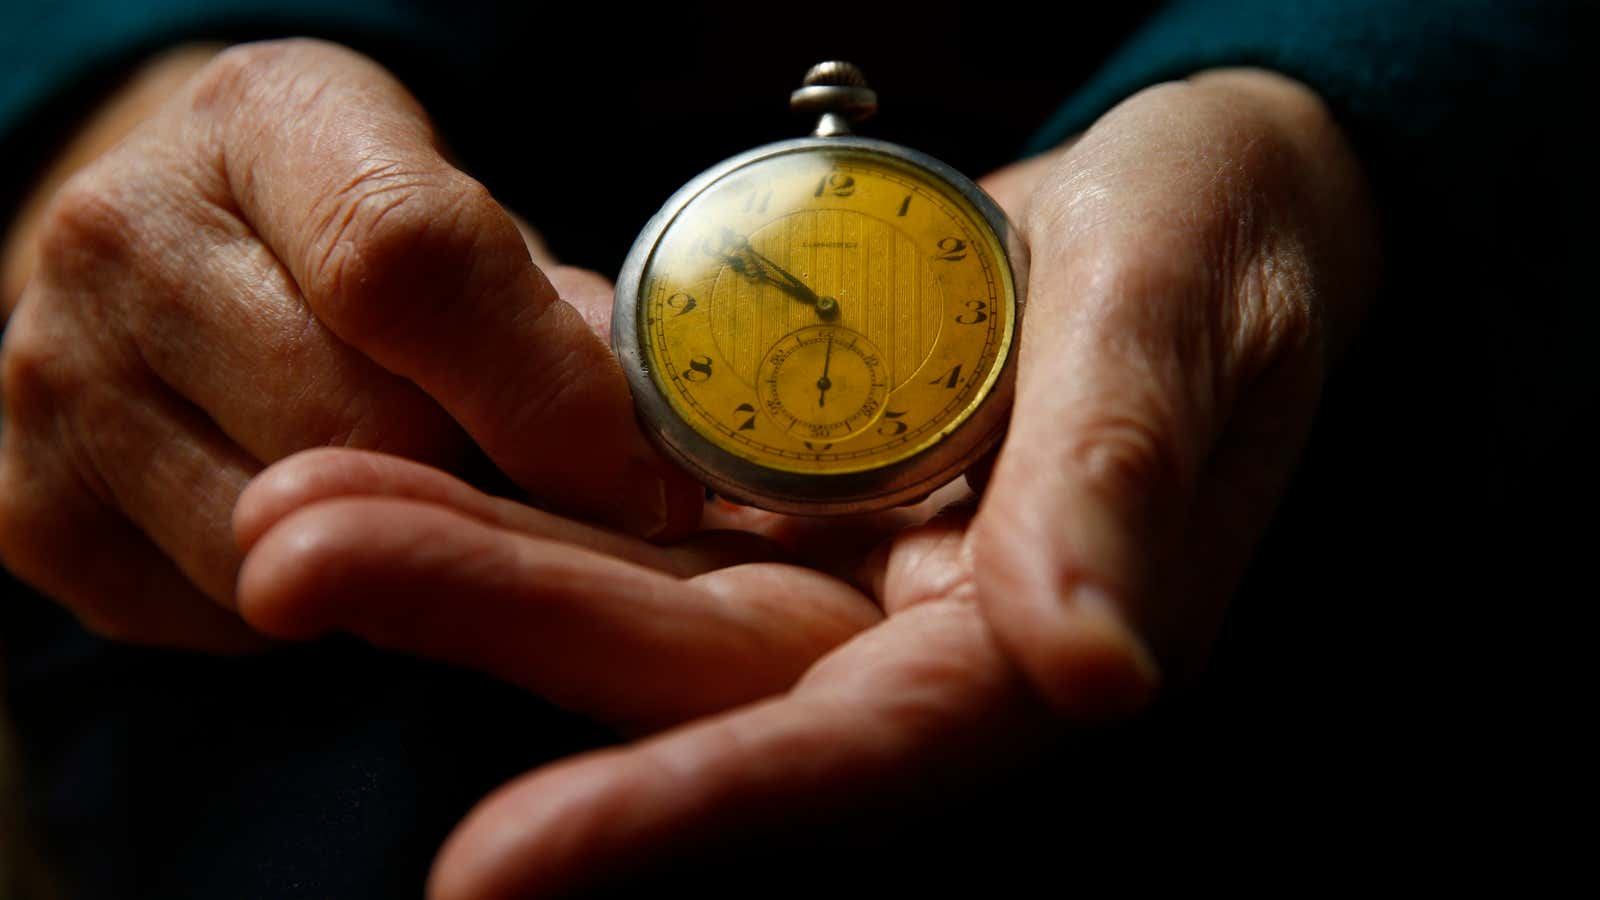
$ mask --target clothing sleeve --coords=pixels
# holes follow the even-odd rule
[[[453,10],[438,0],[154,0],[137,3],[97,0],[62,3],[46,0],[11,0],[0,4],[0,158],[5,164],[5,177],[0,180],[0,222],[8,219],[23,199],[36,174],[83,116],[136,63],[165,48],[193,40],[230,42],[297,35],[329,38],[381,59],[401,74],[431,72],[433,81],[458,91],[460,82],[469,81],[483,44],[506,30],[494,26],[495,11],[470,6]]]
[[[1460,415],[1481,417],[1484,427],[1472,440],[1496,446],[1482,482],[1501,481],[1497,491],[1515,493],[1519,471],[1544,464],[1574,441],[1600,397],[1600,377],[1586,345],[1600,318],[1581,276],[1579,236],[1587,231],[1577,189],[1591,163],[1580,157],[1577,123],[1593,103],[1578,87],[1594,83],[1591,63],[1576,58],[1580,35],[1594,35],[1594,4],[1555,0],[1420,2],[1401,0],[1178,0],[1153,15],[1037,133],[1028,152],[1041,152],[1091,125],[1100,114],[1143,87],[1217,67],[1260,67],[1291,76],[1317,91],[1350,137],[1375,192],[1383,233],[1385,284],[1365,330],[1399,346],[1384,380],[1420,385],[1412,406],[1421,410],[1441,392],[1472,395]]]
[[[206,37],[250,28],[263,29],[294,23],[298,28],[376,29],[398,34],[414,14],[400,4],[383,0],[349,0],[335,4],[294,0],[290,2],[166,0],[132,4],[103,0],[91,3],[51,3],[38,0],[22,0],[5,5],[0,77],[0,133],[14,138],[16,126],[47,103],[62,87],[85,79],[112,64],[179,40]]]
[[[1115,103],[1143,87],[1215,67],[1261,67],[1289,75],[1312,87],[1327,101],[1376,168],[1402,165],[1441,156],[1477,156],[1498,142],[1485,129],[1536,121],[1559,111],[1554,102],[1570,96],[1579,8],[1576,3],[1532,0],[1511,4],[1485,0],[1450,2],[1404,2],[1400,0],[1179,0],[1160,11],[1050,120],[1033,142],[1034,151],[1043,149],[1080,130]]]

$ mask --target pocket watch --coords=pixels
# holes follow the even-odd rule
[[[646,225],[626,258],[617,285],[611,341],[630,383],[644,432],[669,456],[729,500],[791,514],[837,514],[870,511],[916,500],[960,474],[998,442],[1009,417],[1027,268],[1026,249],[1001,208],[976,185],[946,164],[906,147],[852,135],[850,126],[875,112],[877,98],[855,66],[827,61],[811,68],[790,102],[795,109],[820,114],[814,135],[760,146],[712,167],[678,190]]]

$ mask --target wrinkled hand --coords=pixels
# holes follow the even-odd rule
[[[540,896],[816,821],[837,824],[871,797],[908,796],[967,771],[1000,770],[1064,724],[1126,715],[1199,664],[1306,435],[1329,359],[1358,322],[1374,271],[1373,223],[1359,169],[1320,102],[1300,86],[1266,73],[1226,72],[1143,92],[1111,112],[1069,148],[996,175],[989,185],[1020,217],[1034,257],[1014,419],[977,512],[908,510],[822,527],[752,512],[725,515],[845,581],[772,559],[774,544],[715,532],[665,551],[481,497],[431,470],[385,458],[327,451],[290,460],[262,476],[241,501],[235,524],[249,553],[239,592],[245,618],[268,633],[297,638],[340,628],[392,647],[483,668],[624,729],[664,731],[625,747],[581,756],[532,773],[485,800],[448,842],[434,868],[433,894],[448,899]]]
[[[230,538],[229,515],[244,484],[265,464],[307,447],[334,445],[375,448],[457,469],[485,452],[497,467],[548,505],[644,533],[681,534],[694,526],[700,488],[659,460],[639,435],[621,370],[582,314],[557,296],[609,306],[609,288],[596,275],[534,264],[516,223],[477,182],[448,164],[423,111],[396,81],[364,57],[327,43],[291,41],[236,47],[207,62],[115,147],[79,171],[57,195],[27,250],[38,262],[6,334],[3,363],[5,426],[0,452],[0,554],[15,573],[73,609],[92,629],[126,640],[215,649],[247,646],[252,636],[231,613],[239,555]]]
[[[484,670],[631,734],[661,733],[620,749],[590,754],[537,771],[497,792],[458,829],[436,864],[431,894],[445,898],[543,896],[682,863],[709,836],[755,842],[811,821],[836,822],[864,799],[910,792],[973,767],[982,772],[1036,747],[1054,719],[996,645],[979,608],[965,539],[972,504],[959,502],[960,484],[918,507],[825,525],[751,511],[719,513],[761,531],[708,531],[668,549],[488,497],[438,471],[388,456],[322,449],[294,457],[268,470],[245,491],[234,523],[248,554],[239,589],[241,613],[263,632],[291,640],[344,630],[384,647]],[[787,560],[804,558],[853,576],[846,581]],[[930,519],[939,504],[953,500],[956,506]]]
[[[1303,86],[1270,72],[1222,70],[1144,91],[1110,112],[1063,152],[1021,164],[992,178],[991,187],[1020,214],[1033,259],[1012,422],[974,527],[973,550],[981,603],[1000,643],[1057,711],[1070,715],[1115,704],[1137,707],[1141,692],[1110,696],[1076,668],[1085,623],[1116,619],[1130,627],[1172,680],[1181,680],[1203,663],[1229,600],[1292,472],[1331,360],[1357,327],[1376,280],[1378,228],[1358,163],[1320,99]]]

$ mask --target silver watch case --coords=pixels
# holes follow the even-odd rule
[[[617,282],[611,342],[630,385],[643,432],[668,455],[719,494],[734,501],[782,513],[806,515],[839,515],[872,511],[916,501],[961,474],[998,443],[1009,420],[1026,295],[1028,251],[1020,235],[998,204],[968,178],[934,157],[888,142],[854,136],[796,138],[757,147],[713,166],[680,188],[646,224],[627,256]],[[718,181],[749,164],[775,156],[803,151],[840,149],[879,154],[920,167],[958,190],[989,224],[1005,250],[1016,298],[1012,339],[997,379],[976,411],[938,443],[909,458],[871,470],[837,474],[796,473],[760,466],[711,443],[681,418],[656,386],[643,354],[639,330],[639,301],[646,264],[664,231],[691,200]]]

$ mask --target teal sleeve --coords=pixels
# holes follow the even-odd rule
[[[1364,330],[1374,335],[1365,345],[1394,344],[1393,364],[1380,375],[1397,391],[1416,385],[1411,409],[1436,408],[1441,394],[1469,392],[1476,398],[1465,406],[1475,443],[1496,444],[1494,469],[1508,473],[1513,491],[1519,471],[1538,465],[1600,406],[1600,373],[1588,344],[1600,321],[1582,262],[1582,236],[1591,231],[1583,186],[1592,163],[1578,128],[1592,115],[1593,58],[1578,59],[1578,42],[1595,38],[1593,2],[1473,0],[1178,0],[1151,17],[1039,131],[1027,151],[1041,152],[1091,125],[1096,117],[1143,87],[1217,67],[1259,67],[1286,74],[1317,90],[1349,136],[1374,188],[1384,237],[1384,287]]]
[[[181,40],[214,37],[242,29],[292,25],[299,29],[360,27],[397,34],[408,31],[414,13],[393,0],[342,0],[337,4],[308,0],[234,0],[220,3],[201,0],[149,0],[139,3],[99,0],[89,3],[55,3],[42,0],[12,0],[0,20],[0,135],[15,139],[17,126],[35,114],[62,88],[94,76],[109,65]]]
[[[1398,225],[1413,211],[1400,207],[1428,203],[1428,218],[1480,217],[1484,190],[1509,189],[1538,165],[1550,171],[1575,160],[1576,118],[1590,101],[1577,95],[1579,84],[1593,84],[1592,63],[1579,64],[1576,51],[1579,34],[1592,34],[1592,4],[1558,0],[1430,0],[1178,0],[1158,13],[1115,54],[1094,78],[1057,111],[1030,143],[1029,152],[1040,152],[1088,126],[1100,114],[1143,87],[1217,67],[1261,67],[1289,75],[1316,90],[1344,126]]]
[[[236,41],[299,35],[329,38],[383,59],[398,71],[433,73],[435,83],[470,78],[484,43],[505,30],[494,25],[495,8],[466,5],[459,10],[434,0],[157,0],[131,3],[114,0],[79,0],[70,4],[45,0],[10,0],[0,4],[0,159],[8,176],[0,184],[0,220],[7,218],[41,166],[80,118],[131,66],[158,51],[188,41]]]
[[[1582,7],[1575,2],[1473,0],[1410,2],[1399,0],[1180,0],[1159,12],[1043,128],[1032,145],[1038,151],[1087,126],[1100,113],[1142,87],[1214,67],[1253,66],[1283,72],[1315,88],[1351,128],[1394,149],[1394,142],[1426,139],[1463,128],[1475,129],[1490,115],[1519,119],[1542,110],[1572,75]]]

